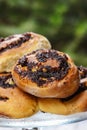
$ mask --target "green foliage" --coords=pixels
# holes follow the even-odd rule
[[[87,66],[87,62],[86,58],[87,52],[87,44],[86,46],[87,38],[87,1],[85,0],[36,0],[38,1],[32,0],[0,0],[0,36],[6,36],[11,35],[17,33],[21,33],[29,31],[32,31],[44,35],[49,39],[52,44],[53,48],[57,49],[58,50],[63,51],[71,55],[71,56],[77,65],[82,65]]]

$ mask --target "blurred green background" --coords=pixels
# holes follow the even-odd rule
[[[39,33],[47,37],[51,43],[54,49],[55,49],[66,52],[67,53],[72,57],[76,64],[76,65],[80,65],[87,66],[87,62],[86,58],[87,54],[87,0],[0,0],[0,37],[3,37],[17,33],[21,33],[29,31],[33,31],[34,32]]]

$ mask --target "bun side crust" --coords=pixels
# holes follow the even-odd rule
[[[58,98],[52,99],[54,98],[45,98],[47,99],[42,98],[38,98],[38,102],[39,108],[41,111],[55,114],[69,115],[70,114],[82,112],[87,111],[87,90],[77,95],[70,100],[68,101],[62,101],[62,100]]]

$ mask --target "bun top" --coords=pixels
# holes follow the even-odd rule
[[[19,47],[23,44],[30,40],[33,42],[35,42],[35,40],[38,41],[39,44],[40,42],[45,44],[46,41],[46,46],[47,48],[51,48],[51,46],[48,40],[46,40],[48,39],[43,36],[42,35],[31,32],[27,32],[23,34],[16,34],[5,38],[1,38],[0,41],[0,53],[3,53],[5,51],[10,50],[10,49]]]
[[[29,79],[33,82],[35,82],[38,86],[42,86],[50,82],[53,82],[55,80],[60,80],[64,78],[67,74],[69,70],[70,65],[68,63],[68,56],[65,54],[61,52],[55,50],[51,50],[43,49],[42,50],[38,50],[24,56],[20,59],[19,60],[17,64],[14,69],[19,75],[23,77],[27,77]]]
[[[31,38],[31,34],[29,33],[25,33],[23,34],[18,34],[10,36],[6,38],[1,39],[0,44],[0,53],[2,53],[7,50],[21,46],[21,44],[27,41]]]

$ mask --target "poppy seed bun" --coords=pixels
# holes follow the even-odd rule
[[[78,89],[72,96],[65,98],[61,99],[57,98],[53,99],[54,98],[45,98],[47,99],[42,98],[38,98],[38,102],[39,108],[41,111],[55,114],[59,114],[66,115],[76,113],[87,111],[87,68],[81,67],[80,66],[79,71],[81,79],[80,80],[80,84]]]
[[[71,59],[68,55],[61,52],[55,50],[41,49],[28,54],[19,59],[12,71],[12,75],[14,80],[18,87],[19,87],[26,92],[38,97],[44,97],[42,98],[51,97],[64,98],[69,96],[73,94],[78,89],[79,83],[79,75],[77,67],[75,65]]]
[[[25,54],[29,53],[35,50],[45,48],[50,49],[51,47],[51,46],[48,40],[43,36],[35,33],[29,32],[22,34],[18,34],[14,35],[4,38],[3,37],[0,41],[0,72],[5,72],[3,71],[9,72],[13,69],[12,68],[18,59]]]
[[[20,90],[15,84],[12,79],[11,73],[0,73],[0,116],[2,116],[12,118],[21,118],[28,117],[36,113],[38,109],[37,101],[35,97],[28,94]]]

